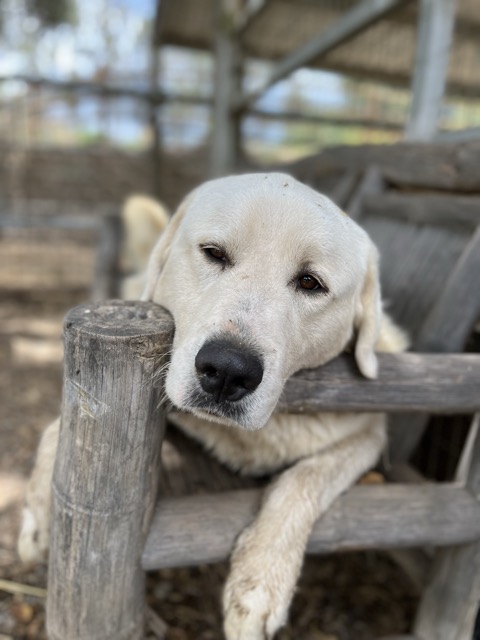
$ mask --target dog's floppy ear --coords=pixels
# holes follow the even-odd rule
[[[355,356],[358,367],[364,376],[368,378],[376,378],[378,366],[375,352],[375,348],[379,333],[382,313],[378,263],[378,253],[375,247],[371,243],[365,277],[359,299],[355,319],[355,326],[357,333],[357,337],[355,349]]]
[[[170,251],[171,244],[191,200],[194,193],[191,193],[183,200],[174,214],[165,230],[160,237],[151,254],[148,263],[146,274],[146,284],[141,299],[143,301],[152,301],[159,277]]]

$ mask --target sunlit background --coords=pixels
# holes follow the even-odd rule
[[[128,96],[128,91],[147,92],[151,86],[151,58],[152,24],[157,4],[152,0],[43,0],[37,3],[20,0],[1,0],[3,38],[0,47],[0,143],[25,147],[54,146],[62,147],[104,145],[131,151],[146,150],[151,143],[151,133],[144,99]],[[270,89],[255,105],[255,110],[265,112],[265,117],[248,116],[243,123],[244,147],[254,160],[289,160],[317,151],[325,145],[373,142],[393,142],[401,138],[407,116],[410,92],[408,87],[400,87],[388,79],[388,63],[386,59],[386,76],[383,82],[362,80],[332,72],[301,69]],[[206,144],[211,130],[210,104],[213,91],[213,58],[210,52],[175,46],[165,46],[161,48],[158,87],[166,96],[159,111],[164,151],[189,150]],[[447,93],[442,110],[440,126],[444,130],[455,130],[480,126],[480,112],[476,100],[458,91]],[[270,63],[248,59],[244,85],[254,88],[269,71]],[[65,86],[69,81],[111,85],[118,88],[118,94],[96,95],[94,89]],[[382,41],[374,37],[368,46],[381,57]],[[472,51],[470,59],[462,62],[472,65],[478,63],[478,52]],[[280,118],[282,112],[296,116],[294,121]]]

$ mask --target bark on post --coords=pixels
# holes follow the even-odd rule
[[[136,640],[143,637],[144,615],[144,574],[140,566],[140,558],[156,498],[164,420],[162,405],[161,369],[173,335],[173,323],[168,313],[154,304],[113,302],[82,305],[69,313],[65,323],[65,365],[61,432],[53,482],[52,522],[47,609],[47,629],[51,640]]]

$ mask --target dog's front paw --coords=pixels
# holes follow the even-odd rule
[[[225,586],[223,602],[224,614],[224,629],[227,640],[270,640],[285,623],[301,565],[303,553],[298,549],[284,550],[282,544],[271,543],[270,532],[259,530],[253,525],[242,534],[232,556],[231,570]]]
[[[227,640],[270,640],[278,629],[285,624],[289,604],[284,605],[276,600],[268,586],[260,579],[246,578],[227,583],[224,595],[224,629]]]

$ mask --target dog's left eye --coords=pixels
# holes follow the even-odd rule
[[[298,275],[295,281],[297,288],[307,292],[311,292],[327,294],[329,290],[327,286],[318,278],[309,273],[303,273]]]
[[[212,261],[226,264],[230,262],[229,261],[225,250],[220,247],[212,245],[204,245],[200,248],[206,256]]]

